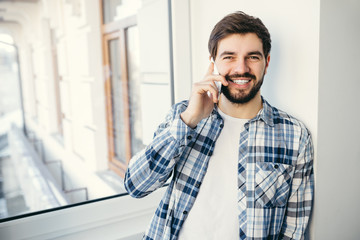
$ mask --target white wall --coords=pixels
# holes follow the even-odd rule
[[[191,92],[192,78],[191,36],[191,28],[190,5],[190,0],[171,0],[172,10],[172,34],[173,52],[174,74],[174,101],[178,102],[189,98]]]
[[[355,0],[339,1],[321,1],[320,54],[319,77],[319,95],[317,167],[316,195],[314,217],[314,239],[325,239],[329,240],[344,239],[360,239],[360,209],[359,205],[360,193],[360,176],[359,172],[360,166],[360,128],[359,121],[360,117],[359,98],[360,83],[359,79],[360,53],[359,45],[360,41],[360,2]]]
[[[171,69],[169,30],[169,10],[168,0],[142,0],[142,6],[138,13],[138,22],[140,43],[140,54],[141,90],[141,100],[143,141],[145,145],[151,141],[154,132],[157,127],[163,120],[171,105]]]

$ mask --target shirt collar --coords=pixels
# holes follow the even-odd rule
[[[259,112],[255,118],[252,119],[255,120],[262,120],[268,125],[272,127],[274,126],[273,109],[273,107],[262,97],[261,97],[262,99],[263,107]]]

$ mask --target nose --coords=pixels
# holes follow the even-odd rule
[[[235,73],[240,74],[248,73],[250,69],[247,63],[246,59],[238,59],[235,64],[236,64],[234,69]]]

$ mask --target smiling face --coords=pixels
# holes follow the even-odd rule
[[[220,74],[224,76],[230,85],[226,86],[222,86],[222,92],[228,100],[234,103],[241,104],[249,102],[256,96],[260,97],[260,93],[259,91],[270,60],[270,54],[265,58],[261,41],[255,33],[247,33],[245,34],[232,34],[219,41],[215,62]]]

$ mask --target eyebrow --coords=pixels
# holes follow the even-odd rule
[[[229,51],[225,51],[221,53],[220,56],[221,57],[227,55],[235,55],[235,52]]]
[[[249,52],[248,55],[258,55],[262,57],[263,57],[263,54],[259,51],[252,51],[254,52]]]
[[[236,55],[236,53],[231,51],[225,51],[221,53],[220,56],[221,57],[227,55]],[[246,54],[249,55],[257,55],[263,57],[264,55],[259,51],[253,51]]]

